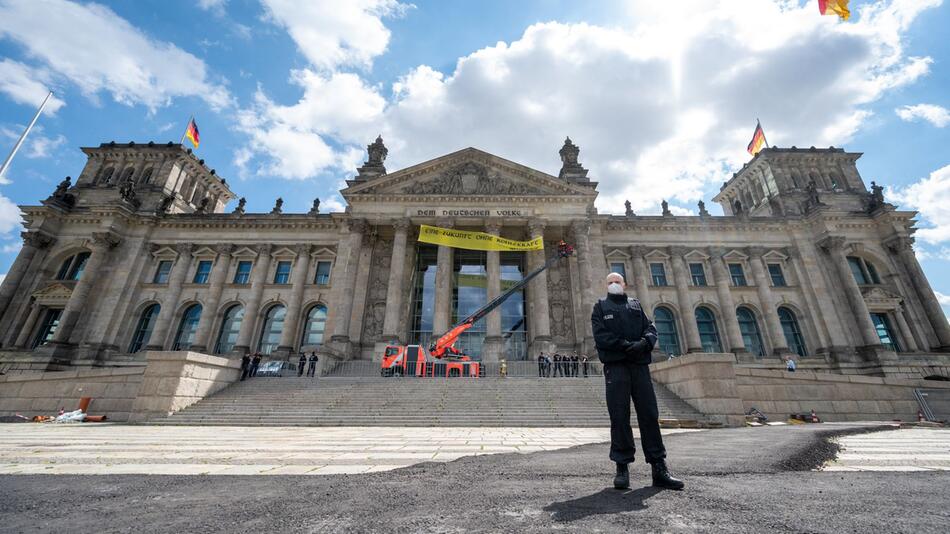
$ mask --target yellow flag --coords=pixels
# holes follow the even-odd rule
[[[449,229],[424,225],[420,225],[420,235],[418,241],[438,245],[471,250],[494,251],[526,251],[543,250],[543,239],[539,237],[528,241],[518,241],[508,239],[482,232]]]

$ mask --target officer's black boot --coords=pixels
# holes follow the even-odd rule
[[[617,468],[616,473],[614,480],[614,487],[617,489],[629,489],[629,473],[628,464],[618,463],[616,464]]]
[[[675,490],[682,490],[684,487],[684,483],[680,480],[673,477],[669,471],[664,461],[662,460],[652,464],[652,476],[653,486],[658,487]]]

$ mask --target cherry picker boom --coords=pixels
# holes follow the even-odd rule
[[[560,240],[555,255],[547,259],[543,265],[537,268],[507,290],[496,297],[461,321],[447,332],[438,337],[427,349],[420,345],[387,345],[381,363],[381,376],[443,376],[447,377],[464,376],[476,377],[481,375],[480,362],[474,360],[455,347],[458,338],[478,321],[497,308],[515,293],[524,287],[534,278],[561,259],[572,256],[575,248]]]

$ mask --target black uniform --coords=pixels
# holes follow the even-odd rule
[[[665,459],[666,455],[659,428],[657,404],[648,366],[652,359],[651,352],[657,341],[657,332],[652,322],[643,311],[638,300],[624,295],[609,295],[595,304],[592,311],[592,329],[599,358],[604,364],[604,373],[606,385],[606,397],[611,423],[611,440],[610,459],[615,462],[625,464],[633,462],[636,451],[630,421],[630,403],[632,398],[638,421],[639,430],[646,461],[651,464]]]
[[[313,351],[309,359],[309,364],[307,372],[308,377],[315,377],[316,365],[319,359],[316,353]]]
[[[299,358],[298,367],[298,377],[302,376],[304,372],[307,361],[307,357],[306,357],[305,353],[301,353]]]
[[[241,363],[241,376],[240,380],[245,380],[248,375],[250,368],[250,364],[251,360],[250,355],[246,354],[242,356]]]

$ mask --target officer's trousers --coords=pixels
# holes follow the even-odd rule
[[[619,463],[633,463],[636,450],[630,420],[630,407],[632,399],[637,416],[641,441],[646,461],[651,464],[666,458],[666,452],[662,440],[658,420],[658,408],[648,366],[629,363],[604,364],[604,372],[606,387],[606,398],[611,424],[611,437],[610,460]]]

